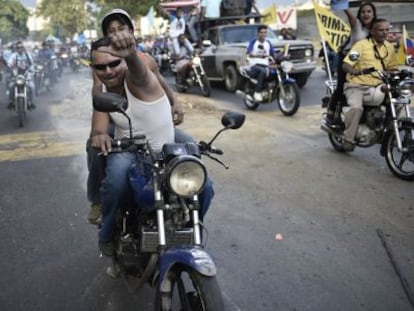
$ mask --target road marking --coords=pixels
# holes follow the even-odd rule
[[[5,135],[0,135],[0,162],[9,161],[20,161],[29,159],[50,158],[70,156],[86,153],[85,148],[86,139],[90,128],[76,128],[78,129],[68,130],[60,129],[52,131],[44,131]]]

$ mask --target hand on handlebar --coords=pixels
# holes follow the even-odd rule
[[[91,137],[91,145],[92,147],[100,149],[103,155],[107,156],[110,151],[111,153],[111,144],[112,140],[110,136],[106,134],[99,134]]]

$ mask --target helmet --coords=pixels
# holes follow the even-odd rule
[[[110,23],[114,20],[118,20],[122,22],[127,25],[132,31],[134,30],[134,26],[131,18],[127,12],[125,10],[117,8],[110,11],[103,17],[101,24],[101,29],[104,36],[107,36],[107,29]]]

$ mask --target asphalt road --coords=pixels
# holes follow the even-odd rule
[[[301,92],[303,105],[294,117],[284,117],[274,105],[251,111],[245,110],[239,98],[215,88],[211,100],[191,95],[179,95],[186,110],[185,122],[181,127],[197,139],[210,138],[220,127],[220,118],[224,110],[240,110],[246,113],[246,124],[239,130],[224,133],[215,144],[226,152],[221,159],[231,167],[228,171],[214,162],[206,160],[217,191],[206,220],[209,236],[207,249],[215,258],[218,269],[218,279],[229,311],[320,310],[412,310],[398,278],[376,233],[377,228],[383,230],[408,283],[414,288],[414,267],[413,184],[399,180],[390,173],[376,146],[345,155],[333,151],[324,132],[319,129],[320,98],[324,92],[324,74],[320,71],[313,73],[309,84]],[[68,73],[49,96],[42,95],[38,100],[38,109],[29,113],[25,128],[18,130],[16,116],[3,107],[0,116],[0,275],[0,310],[151,310],[153,291],[146,287],[137,293],[128,291],[135,281],[111,280],[104,274],[108,261],[98,257],[96,228],[85,223],[88,206],[85,193],[86,167],[84,143],[89,131],[90,113],[90,79],[86,71],[76,75]]]

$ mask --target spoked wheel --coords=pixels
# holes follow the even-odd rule
[[[19,127],[23,127],[24,126],[25,116],[25,102],[23,98],[18,98],[17,100],[16,109],[18,117],[18,125]]]
[[[405,149],[408,151],[402,152],[398,150],[396,137],[395,132],[391,133],[387,138],[386,145],[386,155],[385,153],[386,162],[388,166],[394,175],[401,179],[410,181],[414,180],[414,141],[413,136],[412,129],[408,128],[399,128],[399,134],[402,144],[403,149]]]
[[[211,93],[211,87],[210,82],[205,74],[201,78],[202,83],[201,90],[202,95],[206,97],[210,97]]]
[[[175,84],[177,92],[182,93],[186,91],[186,87],[180,83],[178,83],[179,81],[178,77],[176,74],[175,80]]]
[[[334,149],[339,152],[345,152],[344,148],[343,147],[343,138],[339,135],[331,133],[329,133],[328,136],[331,143]]]
[[[244,96],[244,103],[247,108],[251,110],[256,110],[259,105],[259,104],[255,102],[251,96],[250,96],[246,96],[250,94],[253,94],[253,89],[252,91],[250,83],[247,79],[245,82],[244,89],[244,93],[246,94],[245,98]]]
[[[164,296],[158,290],[156,294],[155,307],[155,311],[162,311],[166,310],[177,311],[185,310],[192,311],[220,311],[224,310],[224,305],[221,292],[215,277],[209,277],[201,275],[200,273],[188,267],[177,266],[176,268],[169,272],[169,278],[171,282],[171,294]]]
[[[283,96],[281,91],[278,92],[278,104],[280,109],[283,114],[287,116],[291,116],[296,113],[299,107],[300,103],[300,93],[299,88],[296,83],[292,83],[294,84],[286,84],[282,85],[284,92],[284,96]]]

